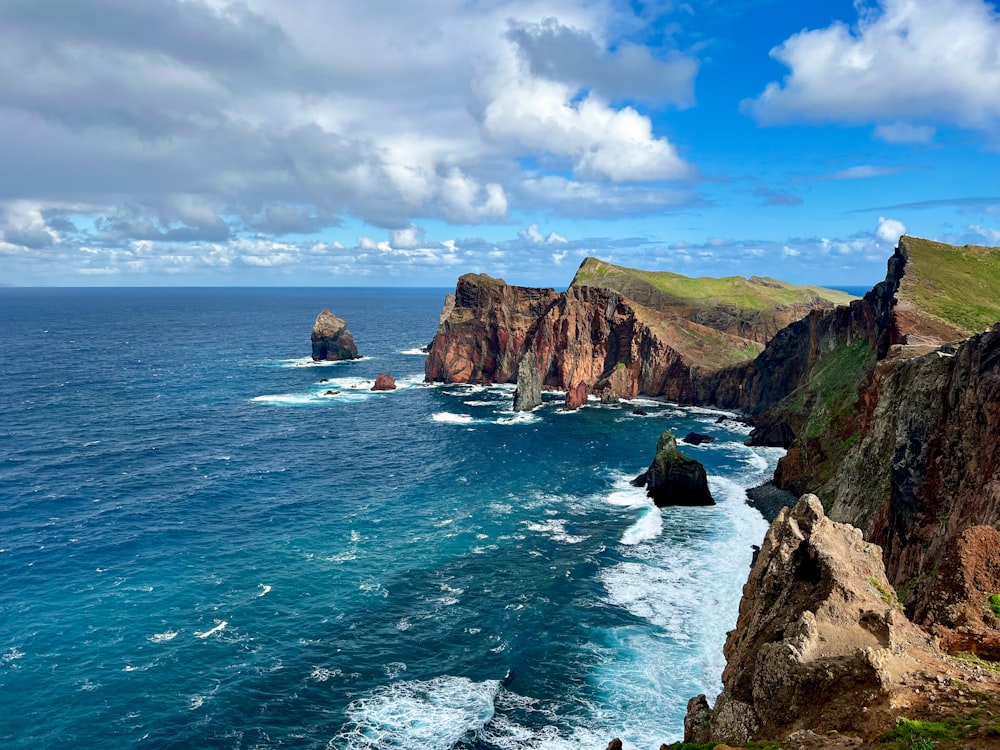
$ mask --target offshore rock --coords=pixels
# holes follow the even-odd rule
[[[703,444],[710,444],[714,442],[716,438],[712,436],[700,433],[690,432],[681,440],[687,444],[695,446]]]
[[[564,406],[564,410],[571,411],[581,408],[587,404],[588,396],[587,387],[585,383],[580,383],[567,391]]]
[[[395,390],[397,386],[394,378],[387,374],[379,372],[371,389],[373,391],[382,391]]]
[[[673,506],[703,506],[715,504],[708,487],[706,471],[701,463],[678,452],[676,438],[669,431],[663,433],[658,442],[655,458],[647,471],[642,473],[632,481],[633,486],[646,487],[647,494],[658,507]]]
[[[529,411],[541,405],[542,401],[541,395],[542,391],[541,379],[538,370],[537,358],[533,350],[528,350],[522,358],[518,366],[517,379],[517,386],[513,398],[513,411]]]
[[[313,327],[311,336],[312,350],[312,360],[317,361],[337,361],[355,359],[359,358],[358,351],[351,332],[347,329],[345,321],[333,314],[328,309],[324,309],[317,317]]]
[[[907,683],[920,682],[919,672],[936,662],[928,637],[903,616],[883,569],[879,547],[865,542],[859,530],[827,519],[816,495],[805,495],[793,509],[784,508],[770,528],[744,588],[736,628],[729,633],[724,650],[728,662],[723,674],[724,687],[706,723],[702,701],[691,701],[684,740],[744,745],[753,740],[783,741],[796,731],[847,732],[870,740],[894,722]]]

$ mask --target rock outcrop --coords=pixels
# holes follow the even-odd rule
[[[397,386],[395,380],[392,376],[385,373],[379,373],[376,377],[375,381],[371,389],[373,391],[382,391],[395,390]]]
[[[727,662],[723,675],[724,688],[710,712],[703,696],[689,702],[689,719],[685,723],[685,740],[743,745],[753,740],[784,740],[795,731],[845,732],[870,740],[890,727],[923,681],[927,668],[948,669],[932,648],[929,638],[903,616],[884,571],[879,548],[865,541],[860,530],[828,519],[817,496],[805,495],[793,509],[784,508],[769,529],[744,589],[736,628],[730,632],[725,647]]]
[[[425,362],[425,374],[427,382],[462,383],[501,383],[514,382],[518,365],[526,348],[525,343],[538,321],[559,295],[553,290],[511,286],[500,280],[481,274],[466,274],[459,278],[454,297],[446,302],[441,321]]]
[[[513,398],[513,411],[530,411],[542,404],[542,387],[537,360],[534,351],[529,349],[524,355],[518,365],[517,378],[517,386]]]
[[[337,361],[355,359],[360,358],[353,336],[347,328],[345,321],[333,314],[328,309],[324,309],[316,318],[311,334],[312,356],[313,361]]]
[[[701,463],[678,452],[676,438],[669,431],[663,433],[658,442],[655,457],[649,468],[633,480],[632,485],[639,487],[645,487],[648,495],[658,507],[673,506],[702,506],[715,504],[708,487],[706,471]]]

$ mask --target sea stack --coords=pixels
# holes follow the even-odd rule
[[[534,351],[529,349],[522,358],[518,366],[517,385],[513,398],[513,411],[529,411],[541,405],[542,384],[538,373],[537,358]]]
[[[632,485],[639,487],[646,487],[647,494],[658,507],[673,506],[703,506],[716,504],[708,488],[706,471],[701,463],[680,453],[674,435],[669,431],[663,433],[658,442],[655,458],[649,468],[633,480]]]
[[[359,355],[352,334],[348,329],[344,320],[331,313],[328,309],[324,309],[317,317],[313,327],[311,336],[312,350],[312,360],[317,361],[336,361],[358,359]]]

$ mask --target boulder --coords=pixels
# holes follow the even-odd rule
[[[391,376],[384,373],[379,373],[376,378],[374,384],[371,389],[373,391],[379,391],[396,390],[396,380]]]
[[[715,504],[708,487],[706,471],[701,463],[678,452],[676,438],[669,431],[663,433],[659,439],[655,456],[650,468],[634,479],[632,485],[639,487],[646,487],[647,495],[660,507],[676,505],[685,506],[702,506]]]
[[[695,446],[703,444],[709,444],[715,442],[716,438],[712,436],[700,433],[690,432],[683,438],[683,442]]]
[[[541,405],[542,385],[537,366],[537,358],[533,350],[528,350],[522,358],[518,365],[517,380],[517,386],[513,398],[513,411],[529,411]]]
[[[576,410],[586,405],[588,397],[588,390],[585,383],[580,383],[571,388],[567,392],[564,407],[566,411]]]
[[[356,359],[360,357],[352,334],[348,329],[344,320],[331,313],[328,309],[324,309],[317,317],[313,327],[311,336],[312,350],[312,360],[317,361],[338,361]]]

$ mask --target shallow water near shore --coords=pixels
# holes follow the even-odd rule
[[[600,748],[617,735],[634,749],[680,739],[687,698],[720,690],[724,633],[734,625],[741,587],[767,523],[745,503],[745,489],[768,479],[781,451],[743,446],[747,429],[707,409],[686,409],[654,400],[563,413],[558,393],[529,415],[510,412],[512,387],[424,385],[420,349],[433,336],[445,290],[271,289],[44,290],[0,289],[0,667],[0,739],[4,747],[395,748]],[[706,464],[717,507],[657,509],[627,482],[649,464],[660,432],[713,434],[715,443],[681,449]],[[315,367],[308,359],[310,325],[324,306],[346,319],[364,359]],[[373,393],[370,384],[379,371],[396,377],[397,391]]]

